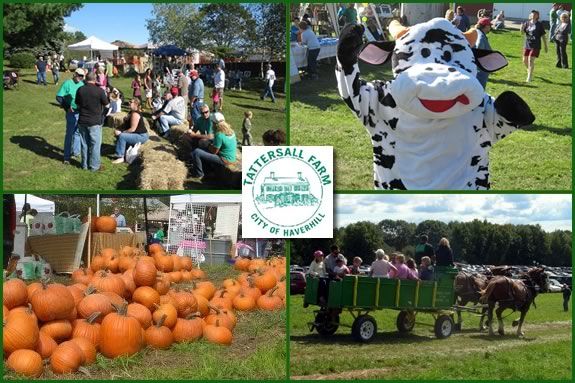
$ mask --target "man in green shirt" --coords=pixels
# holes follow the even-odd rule
[[[210,111],[208,105],[202,105],[200,109],[201,116],[196,119],[193,126],[188,132],[191,138],[192,148],[200,147],[201,148],[207,148],[214,138],[213,122],[210,115]]]
[[[342,15],[345,21],[345,24],[357,24],[357,11],[355,8],[355,4],[353,3],[349,3],[347,8],[344,10]]]
[[[65,81],[60,88],[56,96],[57,101],[66,112],[66,129],[64,145],[64,164],[69,164],[72,156],[80,156],[80,134],[77,126],[79,117],[79,112],[75,100],[77,90],[84,85],[84,69],[78,68],[74,73],[73,78]]]
[[[428,236],[424,234],[420,236],[420,243],[416,245],[415,250],[415,261],[418,266],[421,262],[422,257],[426,256],[430,258],[434,264],[435,260],[435,254],[432,245],[428,243]]]

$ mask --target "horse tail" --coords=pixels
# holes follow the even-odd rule
[[[492,294],[493,290],[495,286],[495,283],[489,283],[485,289],[480,290],[480,295],[479,302],[483,304],[487,303],[491,294]]]

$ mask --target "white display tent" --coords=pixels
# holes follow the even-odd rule
[[[99,51],[101,55],[101,58],[112,57],[112,52],[118,50],[118,46],[111,44],[99,39],[95,36],[91,36],[83,41],[67,46],[69,50],[78,51],[90,51],[91,55],[93,51]]]
[[[40,213],[50,213],[54,214],[55,210],[55,203],[51,201],[29,194],[15,194],[16,211],[19,216],[26,199],[26,202],[30,204],[31,208],[36,210]]]

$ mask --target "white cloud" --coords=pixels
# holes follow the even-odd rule
[[[502,224],[539,224],[545,231],[562,230],[571,230],[572,204],[571,195],[555,194],[504,194],[500,195],[482,194],[452,194],[448,195],[434,194],[404,194],[400,195],[392,194],[380,194],[376,195],[336,195],[336,226],[343,226],[350,223],[364,220],[378,222],[384,219],[400,219],[416,223],[429,219],[447,222],[452,221],[470,221],[475,219],[486,220],[493,223]],[[340,214],[338,206],[343,206]]]
[[[71,25],[67,24],[65,24],[63,29],[64,31],[65,32],[74,33],[79,31],[79,29]]]

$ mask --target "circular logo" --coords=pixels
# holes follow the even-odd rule
[[[320,207],[324,192],[320,177],[310,163],[300,158],[294,157],[288,158],[284,157],[272,160],[260,168],[254,179],[252,190],[252,198],[258,213],[272,224],[281,227],[292,227],[304,224],[315,216]]]

